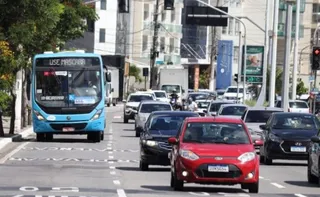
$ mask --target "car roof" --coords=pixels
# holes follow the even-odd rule
[[[161,104],[170,105],[170,103],[161,101],[151,100],[145,100],[141,101],[141,104]]]
[[[281,108],[273,107],[250,107],[249,106],[248,111],[277,111],[282,112],[285,111]]]
[[[199,116],[199,114],[194,112],[188,111],[155,111],[150,114],[155,115],[192,115]]]
[[[137,93],[132,93],[128,96],[135,96],[140,95],[153,97],[149,94],[151,93],[146,93],[142,92],[144,93],[140,92],[135,92]]]
[[[226,107],[238,106],[241,107],[248,107],[248,106],[244,104],[240,104],[235,103],[231,104],[224,104],[221,106]]]
[[[314,116],[314,114],[309,113],[305,113],[291,112],[274,112],[275,115],[282,116],[287,116],[285,115],[290,116],[306,116],[306,115],[310,116],[310,115]]]
[[[197,92],[190,92],[189,95],[196,94],[209,94],[209,92],[205,92],[199,91]]]
[[[235,103],[235,101],[231,101],[219,100],[214,100],[210,103],[224,103],[228,104],[231,103],[229,104]]]
[[[226,117],[220,116],[222,117],[216,116],[218,117],[190,117],[185,120],[188,122],[213,122],[230,123],[234,123],[243,124],[243,121],[239,118]]]
[[[198,100],[194,101],[196,102],[210,102],[212,100],[210,99],[200,99]]]
[[[163,90],[151,90],[154,92],[166,92]]]

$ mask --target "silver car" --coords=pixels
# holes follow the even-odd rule
[[[138,107],[137,112],[137,113],[135,117],[135,129],[136,137],[140,137],[140,132],[143,130],[145,123],[147,120],[150,114],[155,111],[173,111],[172,105],[167,102],[157,101],[143,101],[143,103],[142,101]]]
[[[259,126],[266,123],[271,115],[275,112],[283,112],[283,109],[281,108],[261,107],[249,107],[244,113],[242,117],[242,119],[245,123],[247,126],[249,130],[253,141],[257,140],[261,140],[262,132],[263,132],[260,128]],[[257,145],[256,150],[259,150],[260,147],[259,148]]]
[[[215,101],[211,101],[210,105],[209,105],[207,110],[203,110],[203,111],[206,115],[207,116],[215,116],[217,115],[217,111],[219,110],[221,105],[226,104],[231,104],[236,102],[230,101],[225,101],[213,100]]]
[[[241,104],[223,104],[222,106],[221,104],[219,111],[217,112],[217,116],[224,116],[237,118],[241,118],[244,113],[248,107],[247,105]]]

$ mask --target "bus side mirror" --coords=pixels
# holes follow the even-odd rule
[[[105,77],[107,82],[111,82],[111,73],[105,73]]]
[[[114,88],[113,89],[112,87],[111,92],[114,92]]]

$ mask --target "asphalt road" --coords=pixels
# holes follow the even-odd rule
[[[170,179],[170,171],[168,167],[151,167],[150,171],[146,172],[139,171],[138,167],[139,153],[138,138],[134,137],[133,122],[123,125],[122,112],[122,106],[108,107],[108,125],[105,134],[105,141],[98,143],[87,142],[85,136],[55,136],[55,141],[41,143],[34,140],[35,136],[31,136],[22,142],[12,143],[0,152],[0,197],[7,197],[122,197],[165,197],[210,196],[247,197],[251,196],[268,197],[282,196],[313,197],[320,196],[318,186],[307,184],[306,173],[306,162],[296,161],[280,161],[272,166],[260,166],[260,193],[254,195],[240,189],[240,186],[206,186],[187,184],[184,192],[175,192],[169,187]]]

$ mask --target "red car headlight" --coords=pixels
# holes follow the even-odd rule
[[[190,160],[194,161],[200,158],[199,157],[199,156],[192,152],[192,151],[180,149],[179,151],[179,155],[184,158]]]
[[[244,153],[238,157],[238,160],[242,162],[243,163],[254,160],[256,156],[256,153],[254,152],[248,152]]]

